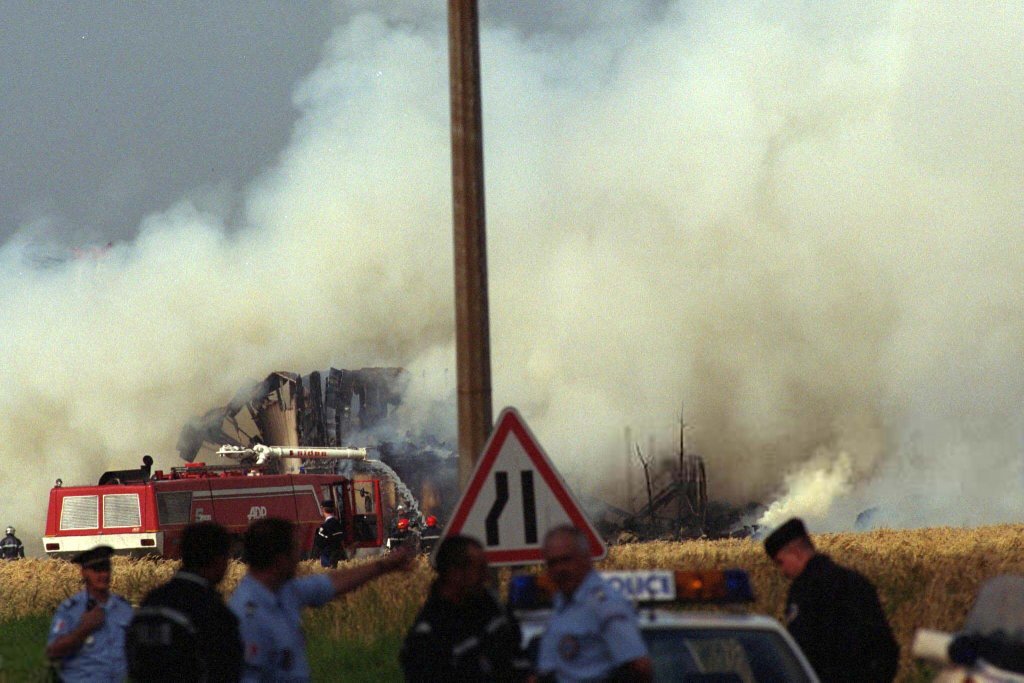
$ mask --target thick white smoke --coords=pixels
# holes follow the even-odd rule
[[[972,13],[958,7],[853,2],[828,5],[656,4],[651,12],[592,13],[591,5],[557,6],[553,32],[484,4],[481,36],[495,407],[516,404],[569,478],[590,485],[624,477],[623,427],[672,429],[680,401],[686,400],[689,444],[706,457],[711,497],[778,504],[824,528],[850,527],[858,509],[879,506],[878,522],[901,525],[998,521],[1020,516],[1024,334],[1024,128],[1021,6],[1009,3]],[[17,240],[2,248],[0,450],[4,517],[38,538],[52,479],[92,482],[104,468],[126,468],[150,451],[161,468],[175,463],[174,442],[186,418],[225,401],[247,380],[277,369],[401,365],[435,379],[453,364],[450,183],[446,38],[443,15],[401,7],[389,18],[354,10],[336,30],[320,67],[295,92],[303,116],[279,162],[246,190],[243,225],[226,226],[224,217],[190,200],[152,214],[133,243],[116,245],[106,256],[43,269],[31,266]],[[816,494],[801,493],[801,481],[833,482],[839,473],[847,482]]]

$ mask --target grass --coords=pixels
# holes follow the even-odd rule
[[[0,632],[4,633],[0,641],[0,682],[5,683],[19,681],[46,681],[47,665],[43,651],[51,617],[43,615],[33,615],[0,623]]]
[[[402,676],[396,657],[402,638],[400,634],[394,633],[358,641],[335,640],[330,635],[316,631],[315,624],[307,623],[307,648],[314,681],[331,681],[342,680],[355,682],[401,681]],[[0,624],[4,636],[0,641],[0,683],[47,681],[48,667],[43,651],[50,622],[50,617],[37,615],[13,619]]]
[[[961,625],[983,580],[1002,573],[1024,574],[1024,524],[971,529],[878,530],[865,533],[829,534],[814,537],[820,549],[841,563],[861,571],[874,582],[902,651],[899,682],[927,680],[928,671],[909,657],[909,646],[916,627],[956,630]],[[422,559],[410,573],[387,576],[304,617],[311,662],[318,680],[336,680],[342,671],[346,680],[399,680],[396,658],[401,639],[426,594],[433,573]],[[79,589],[78,568],[65,562],[33,559],[0,564],[0,624],[5,638],[0,638],[1,680],[30,680],[40,659],[49,617],[61,600]],[[751,610],[780,618],[788,586],[765,556],[760,544],[749,540],[656,542],[613,547],[602,566],[608,569],[651,568],[743,568],[749,571],[758,598]],[[149,589],[167,579],[176,568],[176,562],[115,559],[114,590],[136,604]],[[236,563],[221,587],[229,595],[245,571]],[[304,563],[301,572],[321,571],[311,563]]]

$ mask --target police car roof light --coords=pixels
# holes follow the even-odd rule
[[[676,572],[677,601],[688,602],[736,603],[754,601],[754,596],[748,574],[742,570],[717,570],[698,572]]]
[[[602,576],[625,596],[639,603],[736,603],[753,601],[753,594],[748,575],[742,570],[684,571],[655,570],[602,572]]]
[[[638,603],[736,603],[753,602],[754,596],[748,574],[742,570],[684,571],[658,570],[634,570],[630,571],[604,571],[600,573],[606,581],[626,597]],[[546,574],[512,576],[509,586],[509,606],[513,609],[524,610],[539,609],[550,607],[555,588]]]

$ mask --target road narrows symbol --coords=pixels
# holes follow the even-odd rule
[[[495,475],[496,498],[485,520],[486,545],[491,546],[495,546],[499,544],[499,538],[498,521],[503,510],[509,498],[508,485],[508,474],[504,471],[497,471]]]
[[[442,535],[442,539],[464,534],[481,540],[489,565],[517,565],[543,562],[542,539],[549,530],[560,524],[570,524],[586,533],[592,559],[600,559],[606,556],[607,548],[600,535],[515,407],[505,407],[498,416],[495,425]],[[436,553],[441,543],[435,545],[432,561],[436,561]]]

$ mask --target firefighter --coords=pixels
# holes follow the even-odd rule
[[[348,568],[299,577],[295,576],[301,552],[293,522],[278,518],[264,518],[252,523],[245,534],[243,558],[249,569],[229,600],[229,608],[238,616],[244,655],[242,681],[309,681],[311,674],[305,650],[305,641],[300,623],[303,607],[322,606],[339,596],[357,589],[368,581],[394,571],[407,570],[415,556],[411,551],[400,549],[376,561]]]
[[[530,662],[520,645],[521,635],[518,623],[488,587],[488,568],[482,544],[473,538],[456,535],[446,539],[439,547],[436,560],[437,578],[432,585],[427,599],[406,637],[400,655],[406,681],[412,683],[440,681],[521,681],[529,674]]]
[[[80,566],[85,589],[62,602],[55,613],[49,633],[46,649],[47,658],[55,660],[60,672],[60,680],[71,683],[78,681],[122,681],[127,673],[125,654],[125,633],[132,616],[132,606],[120,596],[110,592],[113,548],[102,545],[80,553],[71,560]]]
[[[400,531],[408,532],[410,524],[409,516],[404,505],[399,505],[396,510],[396,518],[390,532],[392,536],[397,536]]]
[[[826,555],[817,552],[801,520],[794,517],[771,533],[764,542],[766,552],[784,576],[792,581],[787,598],[785,617],[787,628],[802,650],[822,681],[878,683],[892,681],[897,671],[899,650],[872,583],[856,571],[837,565]]]
[[[634,606],[594,570],[587,535],[574,527],[565,525],[553,528],[546,534],[543,545],[543,554],[549,575],[558,590],[554,600],[553,611],[540,642],[537,667],[542,679],[563,681],[596,680],[649,681],[653,679],[653,666],[639,628]]]
[[[396,526],[387,539],[386,546],[389,551],[394,550],[406,544],[406,541],[411,537],[410,523],[408,519],[403,517],[397,520]]]
[[[0,542],[0,557],[4,560],[14,560],[23,559],[25,556],[23,543],[15,535],[15,528],[12,526],[7,526],[5,532],[5,537]]]
[[[324,520],[318,529],[313,542],[313,550],[319,558],[322,567],[336,568],[339,561],[346,559],[344,544],[345,531],[342,522],[335,516],[336,508],[334,501],[329,499],[323,501],[321,505]]]
[[[441,533],[436,516],[430,515],[426,517],[424,529],[421,533],[420,548],[422,552],[428,553],[432,551],[434,546],[440,537]]]
[[[180,546],[182,563],[179,571],[165,584],[152,590],[144,599],[128,629],[126,648],[129,670],[132,680],[153,682],[162,681],[212,682],[239,681],[242,669],[242,649],[237,618],[228,608],[217,588],[229,567],[231,552],[231,537],[225,528],[213,522],[198,522],[184,527]]]

